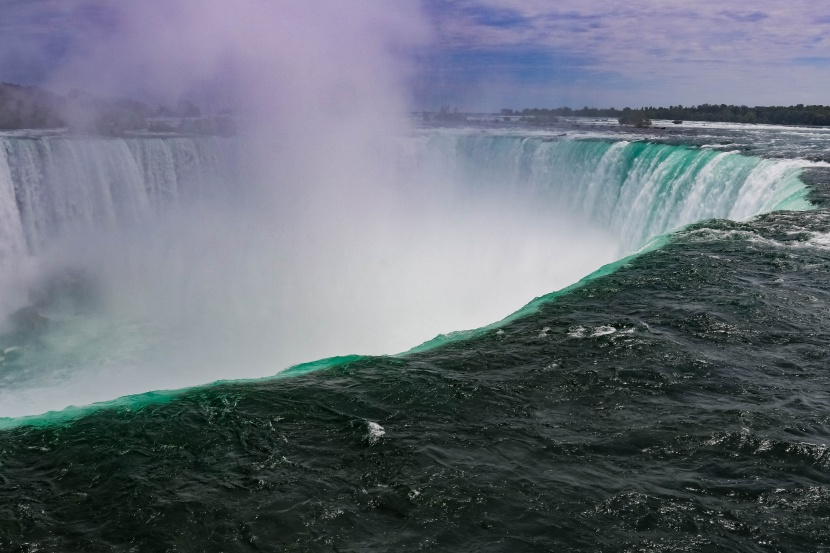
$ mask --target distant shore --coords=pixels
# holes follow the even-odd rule
[[[830,106],[797,104],[792,106],[757,106],[753,107],[722,104],[700,104],[702,105],[685,107],[681,105],[665,107],[616,108],[590,108],[574,109],[566,107],[554,108],[526,108],[521,110],[503,109],[495,116],[510,118],[519,118],[524,122],[545,124],[563,118],[579,117],[602,118],[610,118],[616,120],[624,120],[639,112],[646,118],[652,120],[710,122],[781,125],[814,126],[824,127],[830,125]],[[436,120],[448,120],[464,118],[465,114],[444,106],[439,112],[432,113],[430,117]]]
[[[153,108],[144,103],[124,98],[100,98],[84,91],[72,90],[65,97],[38,87],[4,83],[0,83],[0,130],[10,131],[21,130],[51,130],[60,129],[71,134],[102,136],[120,136],[134,132],[200,134],[229,136],[235,133],[234,121],[229,114],[204,116],[199,107],[187,100],[180,100],[175,107],[160,106]]]

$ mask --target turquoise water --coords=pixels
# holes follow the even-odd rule
[[[120,396],[191,387],[221,380],[267,377],[287,367],[311,360],[353,354],[388,354],[422,350],[454,340],[465,339],[537,310],[538,305],[620,265],[627,256],[659,246],[677,227],[709,218],[743,219],[776,209],[808,209],[807,189],[798,177],[808,161],[772,159],[683,145],[604,139],[557,139],[438,129],[399,140],[391,154],[398,165],[390,174],[406,202],[385,201],[385,206],[412,211],[389,220],[372,207],[357,220],[333,223],[334,230],[292,231],[271,222],[283,214],[282,203],[263,213],[227,198],[245,183],[233,177],[240,146],[227,138],[185,138],[75,139],[57,136],[5,139],[9,217],[4,234],[10,251],[19,251],[21,285],[8,287],[7,299],[18,297],[5,311],[27,307],[25,295],[51,323],[31,336],[13,332],[1,338],[3,349],[14,348],[0,376],[0,417],[18,417],[113,400]]]
[[[416,155],[431,156],[430,170],[464,184],[464,195],[497,187],[542,211],[565,205],[587,225],[603,228],[620,238],[619,259],[571,286],[547,291],[505,319],[469,332],[443,335],[402,355],[341,357],[298,366],[274,378],[222,382],[166,393],[149,393],[33,419],[6,421],[0,435],[0,547],[11,550],[261,550],[666,551],[799,551],[828,549],[830,402],[827,372],[830,286],[830,218],[827,211],[828,169],[795,159],[775,159],[695,148],[695,135],[685,145],[600,139],[564,141],[441,130],[416,135]]]

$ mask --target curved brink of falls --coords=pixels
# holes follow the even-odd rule
[[[593,140],[551,140],[502,136],[433,133],[422,137],[428,150],[464,175],[488,186],[539,197],[545,204],[563,206],[570,211],[578,213],[593,226],[605,229],[619,237],[621,258],[601,267],[574,284],[539,297],[500,321],[477,329],[440,335],[407,351],[411,353],[427,350],[454,341],[470,338],[536,311],[540,305],[615,270],[633,256],[660,247],[672,231],[689,224],[709,219],[744,220],[772,210],[811,210],[806,188],[799,177],[807,162],[799,160],[769,160],[737,153],[645,142]]]
[[[543,139],[480,135],[434,134],[423,138],[429,153],[459,171],[462,176],[471,177],[487,186],[537,196],[547,205],[562,206],[594,225],[608,229],[621,238],[623,254],[632,252],[652,238],[693,222],[715,218],[743,220],[758,214],[781,209],[799,210],[810,209],[805,187],[799,179],[801,169],[808,163],[794,160],[768,160],[732,152],[721,152],[708,149],[644,142],[592,140],[571,140],[551,141]]]
[[[804,184],[798,179],[804,162],[774,160],[682,146],[637,142],[594,140],[552,140],[430,130],[404,141],[395,153],[402,184],[448,188],[456,199],[487,207],[511,205],[511,213],[531,220],[560,219],[580,232],[595,231],[615,237],[615,253],[591,269],[604,265],[581,282],[606,274],[626,260],[605,264],[645,248],[658,247],[664,234],[686,224],[710,218],[743,219],[778,209],[809,209]],[[144,225],[159,215],[218,195],[239,184],[236,145],[234,140],[204,137],[89,139],[42,137],[0,139],[0,262],[8,268],[42,256],[68,235]],[[79,372],[101,363],[99,358],[61,349],[63,342],[47,335],[45,352],[5,355],[6,372],[0,378],[14,383],[15,374],[44,372],[36,378],[48,382],[56,377],[48,371],[53,364],[64,364]],[[581,283],[544,295],[551,289],[567,285],[576,278],[535,291],[540,296],[502,322],[522,316]],[[419,351],[475,335],[477,330],[441,335],[409,351]],[[132,367],[143,352],[127,348],[114,354],[117,363]],[[285,375],[330,366],[334,359],[299,366]],[[121,325],[116,338],[130,340],[141,326]],[[476,238],[482,244],[498,241],[501,228]],[[556,255],[565,256],[581,247],[579,240]],[[169,394],[143,394],[143,401],[158,401]],[[7,313],[21,306],[7,300],[0,307]],[[85,328],[86,320],[72,323],[90,335],[98,330]],[[558,235],[542,237],[554,246]],[[144,389],[160,388],[149,381]],[[152,344],[153,333],[143,337]],[[64,342],[77,335],[61,336]],[[192,384],[205,382],[196,376]],[[555,260],[568,265],[568,258]],[[181,269],[187,277],[187,263]]]

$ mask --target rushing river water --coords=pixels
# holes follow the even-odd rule
[[[456,286],[409,293],[397,271],[392,292],[415,298],[407,309],[445,293],[421,312],[401,310],[391,322],[340,314],[322,336],[355,329],[380,337],[384,328],[421,316],[425,322],[394,340],[304,348],[249,372],[245,350],[231,348],[201,373],[170,341],[178,318],[147,321],[140,309],[111,309],[112,290],[130,284],[100,265],[119,258],[96,249],[25,301],[7,301],[7,311],[35,307],[3,336],[0,370],[0,444],[0,548],[12,551],[366,551],[415,550],[494,551],[816,551],[830,548],[830,310],[830,132],[823,129],[689,125],[633,137],[599,126],[562,129],[421,129],[394,144],[396,168],[413,183],[436,182],[453,189],[448,205],[474,207],[460,220],[481,222],[474,233],[445,236],[442,217],[422,221],[428,243],[401,241],[418,255],[398,269],[421,280],[433,272]],[[52,266],[67,234],[100,236],[102,228],[139,228],[169,205],[189,202],[206,180],[220,189],[234,178],[235,148],[219,139],[143,138],[83,142],[52,136],[4,138],[0,168],[1,250],[6,259],[26,259],[37,276]],[[501,204],[509,216],[476,220],[475,209],[490,210]],[[463,318],[469,306],[490,300],[500,307]],[[472,273],[440,272],[457,259],[477,269]],[[278,350],[291,349],[295,336],[282,327]],[[464,304],[448,300],[486,281]],[[293,361],[340,356],[279,371]],[[440,332],[437,338],[404,354],[392,355]],[[176,366],[188,366],[181,380],[168,375]],[[106,282],[100,299],[88,279]],[[443,253],[439,236],[460,246]],[[572,270],[550,274],[544,269],[561,264]],[[366,296],[343,289],[359,306]],[[448,329],[439,324],[443,316],[460,326]],[[203,383],[243,376],[252,380]],[[501,264],[523,271],[500,273]]]

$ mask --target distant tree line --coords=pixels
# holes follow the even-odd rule
[[[188,100],[180,100],[175,108],[164,106],[153,108],[142,102],[120,98],[100,98],[82,90],[72,90],[65,97],[37,87],[0,82],[0,130],[66,128],[72,133],[111,136],[120,136],[126,132],[140,130],[210,134],[233,134],[233,124],[229,117],[201,118],[201,109]],[[181,120],[173,125],[157,118],[177,118]]]
[[[449,104],[441,107],[439,112],[432,117],[435,120],[443,122],[463,122],[468,119],[463,114],[459,113],[458,107],[450,108]],[[429,119],[426,116],[425,119]]]
[[[769,124],[830,126],[830,106],[816,105],[772,106],[759,106],[753,107],[722,104],[700,104],[702,105],[685,107],[681,105],[665,107],[646,107],[639,109],[625,108],[621,110],[613,108],[591,108],[573,109],[565,107],[550,109],[530,108],[517,111],[505,109],[500,112],[504,115],[518,115],[538,121],[560,117],[605,117],[619,119],[630,119],[634,113],[642,112],[646,119],[659,119],[693,121],[726,122]]]
[[[26,87],[3,82],[0,86],[0,129],[15,129],[30,128],[37,129],[61,127],[67,126],[61,114],[65,104],[65,99],[45,90],[34,87]]]

